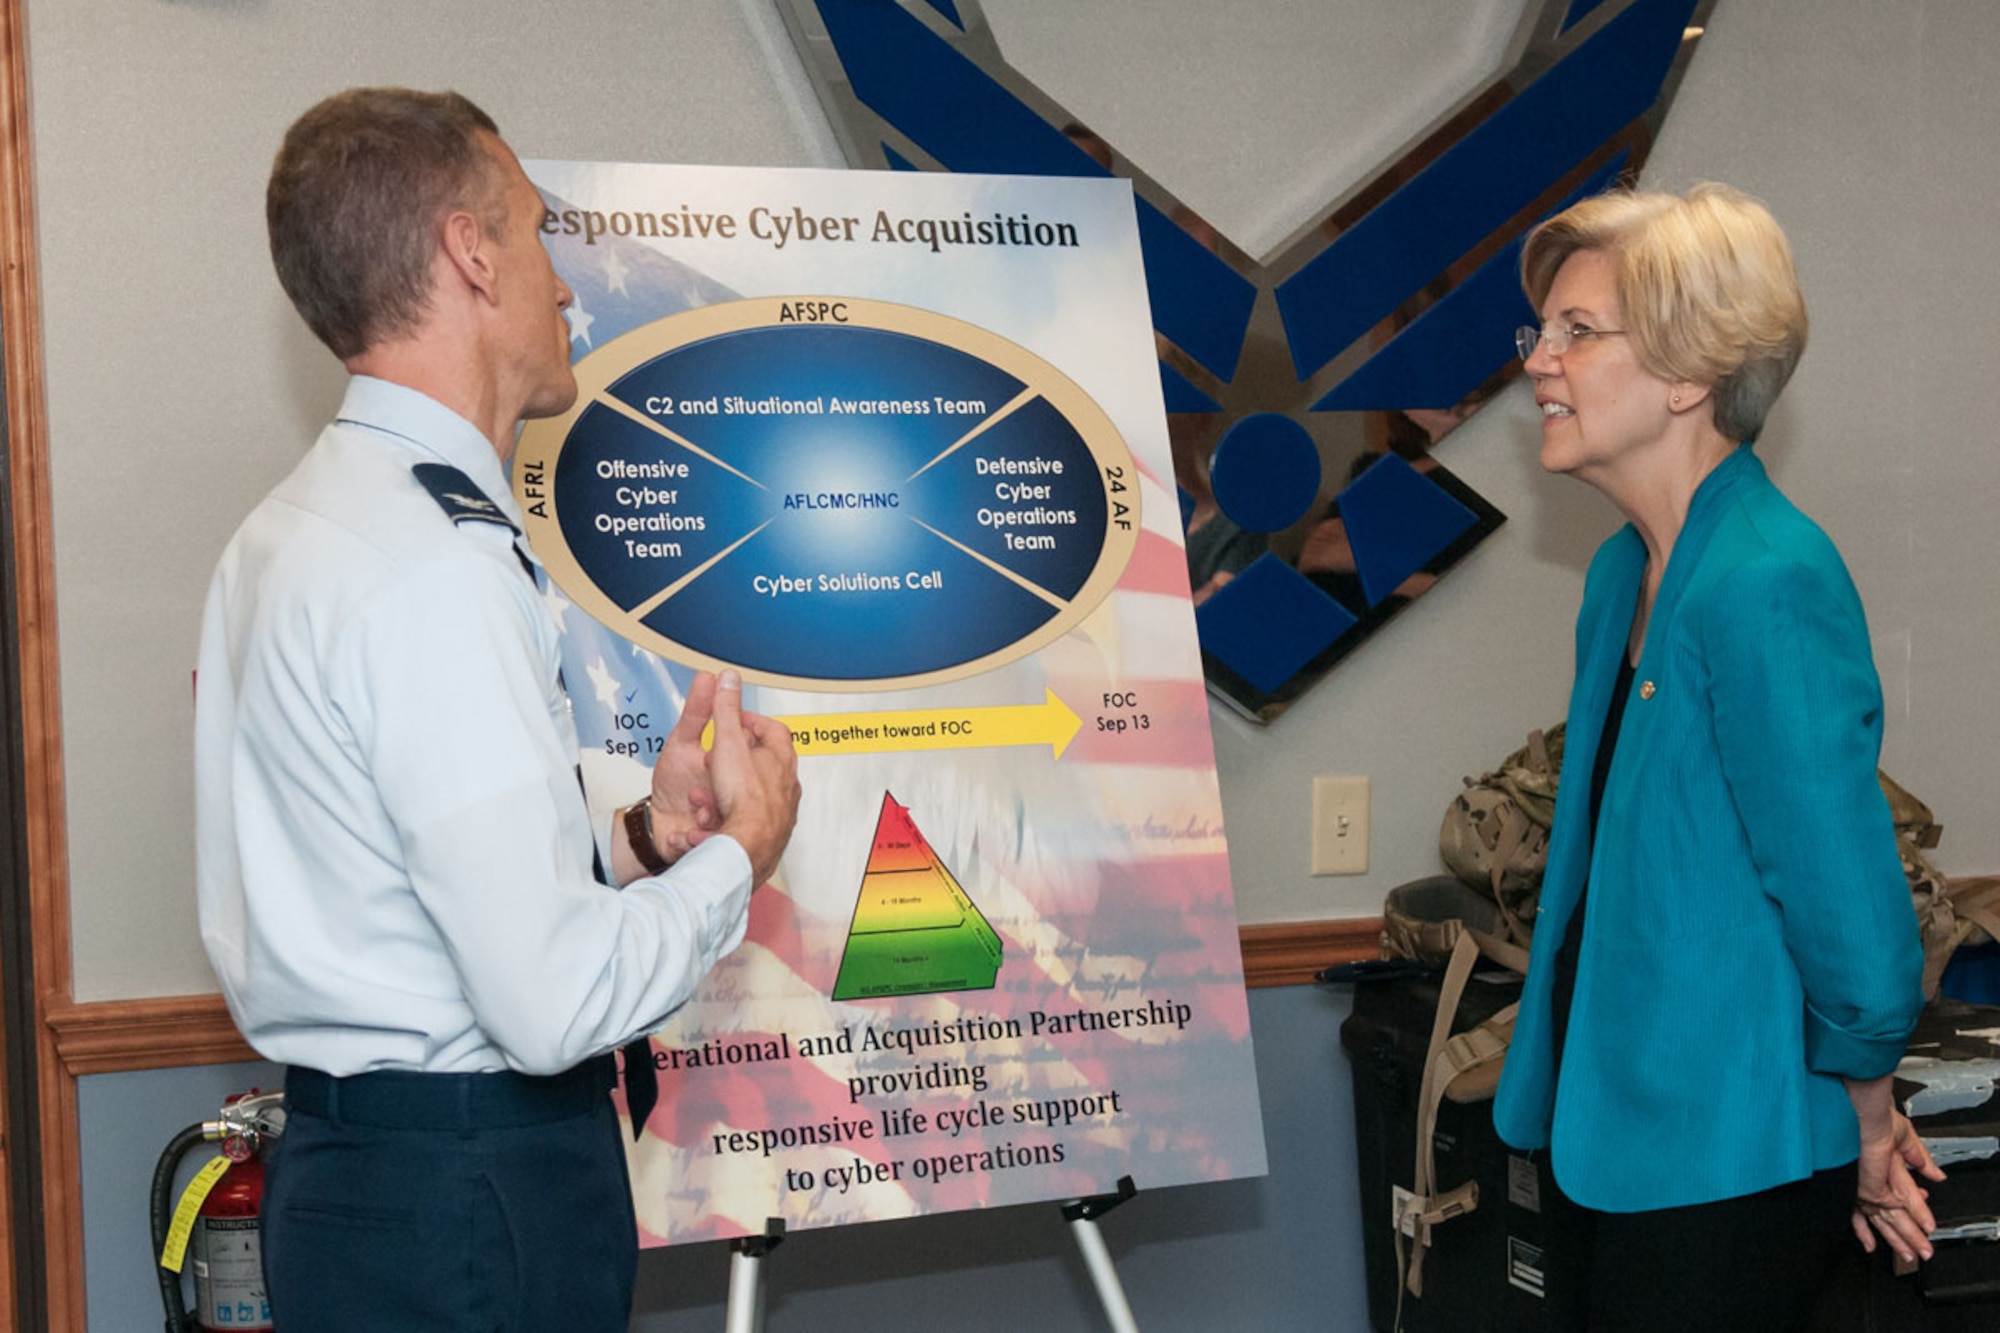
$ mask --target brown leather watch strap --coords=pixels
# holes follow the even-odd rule
[[[650,803],[649,798],[626,808],[623,818],[625,830],[632,852],[649,875],[660,875],[669,868],[669,862],[660,854],[652,833]]]

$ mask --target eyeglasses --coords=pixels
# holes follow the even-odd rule
[[[1538,328],[1531,325],[1520,326],[1515,332],[1516,350],[1523,360],[1531,358],[1538,344],[1545,343],[1550,354],[1559,356],[1568,351],[1573,344],[1609,336],[1624,336],[1625,330],[1602,330],[1579,324],[1551,324]]]

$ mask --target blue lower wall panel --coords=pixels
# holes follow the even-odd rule
[[[1210,1333],[1218,1329],[1366,1333],[1350,1079],[1337,1032],[1350,1007],[1347,993],[1302,986],[1251,991],[1250,1008],[1271,1175],[1260,1179],[1147,1191],[1107,1215],[1100,1224],[1139,1326],[1151,1333]],[[1091,1329],[1104,1326],[1090,1282],[1056,1203],[795,1234],[763,1264],[768,1333],[874,1333],[886,1329],[951,1328],[956,1333],[1017,1333],[1022,1328]],[[79,1081],[89,1329],[100,1333],[160,1327],[160,1307],[149,1251],[145,1202],[154,1165],[166,1142],[186,1124],[212,1117],[226,1094],[278,1084],[274,1066],[251,1064],[87,1076]],[[711,1333],[724,1325],[729,1258],[726,1245],[711,1243],[642,1254],[632,1333]],[[186,1160],[183,1179],[206,1157],[199,1148]]]

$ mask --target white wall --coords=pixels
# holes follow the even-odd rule
[[[52,445],[77,999],[122,998],[212,990],[192,924],[188,672],[207,572],[234,522],[293,461],[339,396],[339,372],[298,325],[268,271],[260,216],[263,178],[283,125],[323,93],[359,81],[459,87],[489,109],[525,156],[835,166],[839,157],[769,0],[587,0],[554,11],[526,0],[359,1],[332,7],[208,0],[27,0]],[[1937,808],[1948,829],[1940,860],[1955,873],[2000,868],[2000,825],[1987,818],[1996,724],[1983,679],[2000,643],[1993,595],[2000,461],[1983,430],[2000,278],[1989,252],[1999,188],[2000,104],[1982,86],[2000,42],[2000,7],[1935,0],[1720,0],[1648,172],[1661,185],[1721,178],[1766,198],[1794,236],[1815,321],[1814,342],[1764,447],[1780,480],[1841,542],[1871,611],[1889,703],[1887,767]],[[1212,708],[1239,903],[1246,922],[1375,914],[1387,887],[1434,869],[1436,824],[1457,783],[1563,712],[1580,571],[1613,519],[1590,492],[1538,475],[1528,400],[1516,389],[1446,441],[1441,456],[1511,520],[1433,592],[1267,729]],[[1099,0],[1062,7],[989,0],[988,18],[1019,64],[1251,252],[1265,252],[1404,138],[1505,39],[1521,0],[1404,4]],[[1307,875],[1309,785],[1316,772],[1374,777],[1372,872],[1321,880]]]
[[[79,1001],[215,990],[195,932],[190,789],[191,667],[207,576],[236,522],[294,462],[340,400],[342,373],[294,315],[270,270],[263,221],[263,186],[283,128],[325,94],[358,83],[458,88],[486,108],[524,157],[839,166],[839,155],[775,10],[761,0],[592,0],[555,10],[532,2],[354,0],[337,5],[101,0],[26,0],[46,335],[76,984]]]
[[[1394,5],[1318,0],[1263,0],[1233,4],[1089,0],[1052,6],[1043,0],[985,0],[981,7],[1008,62],[1251,256],[1269,256],[1398,155],[1498,69],[1524,13],[1538,8],[1536,0],[1406,0]]]

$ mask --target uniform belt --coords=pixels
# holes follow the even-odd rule
[[[339,1078],[308,1067],[288,1066],[285,1077],[286,1109],[338,1122],[389,1129],[500,1129],[542,1124],[586,1114],[603,1104],[616,1079],[614,1058],[604,1054],[554,1076],[532,1076],[510,1071],[475,1073],[435,1073],[384,1070]]]

